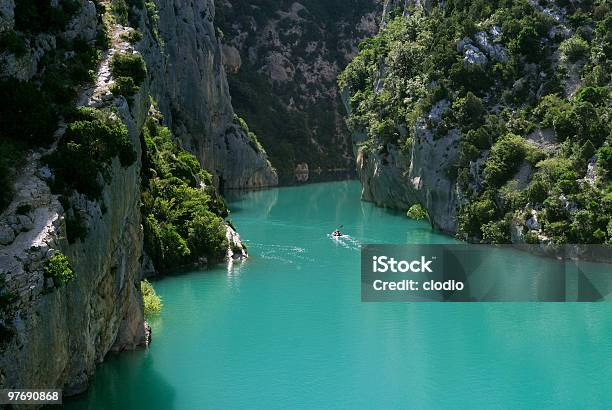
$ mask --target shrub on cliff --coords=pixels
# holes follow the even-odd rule
[[[58,252],[48,259],[44,264],[43,270],[45,278],[52,278],[55,286],[60,287],[70,282],[76,277],[69,260],[65,254]]]
[[[15,15],[15,29],[20,31],[34,33],[62,31],[72,16],[78,12],[81,6],[79,0],[63,0],[55,7],[52,1],[28,0],[17,0],[15,4],[14,17]]]
[[[119,77],[115,79],[115,83],[112,85],[110,89],[113,94],[124,96],[129,102],[131,98],[139,89],[139,87],[135,85],[134,80],[130,77]]]
[[[484,242],[494,244],[505,244],[511,242],[509,226],[506,221],[491,221],[481,226],[482,238]]]
[[[509,134],[496,142],[491,149],[490,153],[485,164],[484,171],[484,177],[485,183],[489,186],[499,188],[515,173],[525,157],[526,151],[525,143],[521,137],[513,134]]]
[[[578,35],[574,35],[560,44],[559,48],[561,55],[561,57],[571,62],[575,62],[586,55],[589,49],[589,45],[583,38]]]
[[[222,260],[225,254],[228,244],[226,237],[226,228],[221,219],[209,211],[203,211],[196,216],[188,224],[188,231],[187,242],[190,249],[192,249],[193,257],[207,256],[216,261]]]
[[[45,146],[51,143],[53,139],[53,134],[57,126],[58,117],[55,108],[49,100],[48,96],[39,89],[34,82],[25,82],[13,78],[0,81],[0,136],[24,143],[29,146]]]
[[[121,165],[126,167],[134,163],[136,159],[136,154],[129,139],[127,127],[113,113],[87,108],[80,108],[72,116],[64,135],[58,144],[57,150],[45,158],[46,162],[51,166],[55,173],[54,188],[55,192],[66,192],[72,189],[87,195],[92,199],[99,199],[102,192],[102,186],[98,178],[99,173],[108,180],[110,177],[108,168],[113,158],[118,157]]]
[[[1,34],[0,35],[0,49],[7,50],[12,53],[17,57],[23,57],[27,50],[25,41],[23,37],[19,34],[12,30],[8,30]]]
[[[611,176],[612,168],[612,147],[608,146],[604,146],[598,151],[597,156],[597,163],[601,168],[602,174],[609,178]]]
[[[119,52],[114,54],[110,64],[111,71],[114,78],[125,77],[130,77],[136,86],[139,86],[146,78],[147,72],[146,65],[142,56],[138,54],[127,54]]]
[[[412,219],[416,220],[420,220],[425,219],[428,217],[427,210],[420,204],[414,204],[408,209],[407,213],[407,216]]]
[[[482,234],[481,227],[497,218],[498,214],[497,206],[491,197],[490,193],[486,192],[482,196],[475,199],[462,207],[458,215],[458,232],[466,238],[479,238]]]
[[[150,282],[146,279],[141,282],[141,290],[143,299],[144,315],[148,317],[155,315],[160,314],[163,307],[163,304],[160,297],[157,294],[154,288]]]

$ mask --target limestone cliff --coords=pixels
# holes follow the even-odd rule
[[[237,112],[244,117],[267,149],[274,166],[278,168],[283,183],[299,182],[321,178],[327,174],[340,176],[353,171],[353,158],[349,133],[342,118],[342,106],[336,84],[336,76],[356,53],[359,41],[374,34],[378,27],[378,5],[372,0],[346,0],[274,1],[259,4],[243,0],[216,1],[217,13],[216,19],[223,32],[223,55],[229,78],[230,88]]]
[[[140,5],[132,1],[122,10],[115,2],[80,0],[76,2],[53,2],[41,6],[44,13],[57,9],[57,15],[70,17],[60,30],[58,24],[47,32],[36,29],[20,32],[15,21],[16,3],[12,0],[0,0],[0,78],[45,85],[49,61],[68,71],[76,53],[59,47],[74,43],[82,47],[100,47],[101,59],[93,73],[93,82],[80,83],[77,105],[95,108],[106,113],[125,128],[135,160],[130,162],[116,156],[101,168],[90,185],[101,185],[99,199],[65,188],[60,195],[56,191],[63,183],[47,164],[47,158],[58,151],[67,126],[61,120],[50,146],[29,149],[22,164],[16,164],[12,202],[0,213],[0,388],[63,388],[66,396],[84,391],[97,365],[109,351],[122,351],[146,343],[147,331],[143,316],[140,282],[144,264],[141,207],[142,129],[149,112],[152,96],[184,148],[192,151],[204,167],[211,171],[221,189],[259,187],[277,184],[277,177],[262,147],[254,142],[235,120],[213,21],[214,9],[212,1],[161,0]],[[129,56],[143,55],[146,65],[146,77],[131,96],[124,97],[114,89],[119,83],[110,66],[113,56],[118,53]],[[49,276],[46,267],[52,256],[66,254],[75,278],[63,285]],[[237,233],[227,227],[228,258],[239,259],[247,256]],[[99,46],[100,33],[106,28],[111,44]]]
[[[608,3],[595,3],[521,0],[510,4],[494,4],[484,1],[469,4],[416,0],[385,0],[380,34],[362,44],[360,51],[339,78],[353,139],[358,171],[363,185],[363,198],[379,205],[405,209],[418,203],[427,209],[432,226],[467,240],[492,243],[612,243],[612,203],[608,193],[612,167],[607,159],[612,156],[609,119],[612,112],[610,93],[611,17]]]
[[[154,73],[151,77],[151,93],[157,101],[167,123],[181,140],[184,148],[195,154],[205,168],[215,175],[221,190],[235,188],[250,188],[276,185],[278,180],[275,170],[271,166],[264,151],[257,148],[246,133],[235,122],[225,71],[222,62],[222,53],[214,24],[215,10],[213,1],[161,0],[157,3],[157,23],[149,17],[150,10],[131,8],[131,19],[136,21],[135,27],[145,33],[144,40],[136,46],[144,56],[150,71]]]
[[[421,204],[427,209],[432,225],[444,232],[452,233],[456,232],[456,220],[455,215],[458,204],[457,187],[447,174],[447,170],[456,160],[456,151],[460,135],[456,129],[439,139],[434,137],[425,120],[421,119],[415,124],[414,135],[407,148],[401,150],[397,143],[377,141],[375,149],[367,149],[362,145],[368,138],[362,129],[353,129],[353,145],[355,152],[357,170],[362,186],[362,199],[384,207],[389,207],[404,210],[417,203]],[[406,15],[410,6],[417,5],[429,8],[429,2],[402,0],[386,0],[383,4],[381,23],[382,28],[395,15],[401,14]],[[375,91],[380,92],[384,83],[385,65],[381,63],[378,70]],[[428,114],[428,119],[439,120],[440,111],[447,108],[440,104]],[[343,100],[347,112],[351,112],[348,93],[343,92]],[[401,124],[398,128],[399,134],[405,137],[408,132]]]
[[[131,349],[146,342],[139,274],[142,249],[142,232],[139,209],[140,183],[140,160],[125,168],[114,158],[99,202],[77,193],[72,194],[68,210],[51,191],[49,184],[55,177],[41,161],[41,156],[53,151],[52,147],[47,150],[36,150],[30,154],[15,185],[16,197],[0,218],[0,269],[5,287],[1,292],[15,299],[7,306],[3,306],[2,325],[5,332],[0,359],[0,385],[15,388],[62,387],[67,395],[84,391],[97,363],[101,362],[108,351]],[[96,84],[82,93],[80,103],[87,106],[113,109],[123,123],[127,125],[129,139],[139,159],[141,150],[140,133],[148,105],[147,84],[143,85],[130,108],[123,97],[114,98],[107,87],[111,81],[108,64],[114,52],[131,52],[131,46],[121,39],[122,28],[118,25],[112,33],[112,48],[105,53],[97,77]],[[44,262],[59,251],[68,256],[76,278],[65,286],[56,286],[51,278],[44,278]],[[77,214],[89,233],[82,239],[69,244],[66,232],[66,219]],[[96,33],[97,19],[94,13],[88,17],[77,16],[83,27],[93,27],[92,36]],[[58,136],[64,131],[60,126]]]
[[[426,118],[420,118],[414,126],[414,137],[407,142],[409,146],[402,150],[396,142],[387,142],[375,137],[374,147],[362,145],[369,139],[362,128],[353,129],[353,146],[355,151],[357,170],[362,186],[362,199],[373,202],[379,206],[405,210],[414,204],[422,204],[427,211],[432,226],[447,233],[454,234],[457,228],[456,215],[458,204],[458,188],[446,171],[457,159],[457,150],[460,134],[456,128],[441,138],[434,138],[426,120],[438,121],[441,115],[448,107],[448,101],[442,101],[427,114]],[[383,5],[381,28],[397,15],[408,16],[410,6],[429,8],[429,2],[402,0],[386,0]],[[376,75],[375,93],[380,93],[384,87],[385,65],[381,60]],[[344,90],[343,99],[347,113],[351,113],[348,90]],[[399,135],[405,138],[408,133],[404,125],[398,125]]]

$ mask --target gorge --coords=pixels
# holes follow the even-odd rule
[[[606,306],[570,305],[554,309],[537,305],[434,307],[359,303],[358,255],[361,243],[472,243],[612,244],[612,152],[610,80],[612,17],[608,1],[375,1],[109,0],[0,0],[0,388],[61,387],[66,397],[86,393],[66,402],[68,407],[191,408],[199,403],[215,407],[244,407],[257,400],[268,407],[325,407],[339,401],[357,408],[374,398],[387,407],[435,402],[430,391],[448,390],[439,403],[448,407],[457,402],[496,405],[511,402],[533,407],[563,390],[566,406],[607,402],[609,310]],[[165,305],[161,315],[144,322],[141,279],[167,273],[154,283]],[[359,180],[279,188],[271,187],[351,174],[356,170]],[[324,234],[341,224],[350,235],[348,240],[331,243]],[[535,389],[521,383],[525,368],[539,376]],[[556,374],[554,356],[573,358]],[[515,259],[532,267],[542,262],[531,255]],[[405,217],[408,209],[429,219],[430,224]],[[153,331],[151,347],[115,355],[148,344]],[[403,360],[406,348],[417,361]],[[491,374],[503,381],[491,387]]]

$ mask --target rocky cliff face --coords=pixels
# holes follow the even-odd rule
[[[456,230],[455,214],[458,203],[458,191],[455,183],[447,176],[447,169],[456,159],[456,152],[459,136],[456,131],[439,140],[434,140],[432,132],[424,127],[419,127],[408,155],[393,144],[388,144],[375,152],[356,148],[356,164],[362,187],[362,200],[373,202],[379,206],[405,210],[414,204],[422,204],[428,211],[430,221],[438,230],[453,234]]]
[[[401,150],[397,143],[384,142],[379,140],[375,149],[366,148],[362,145],[368,138],[363,130],[354,129],[352,136],[358,174],[362,185],[362,200],[373,202],[379,206],[405,210],[414,204],[421,204],[427,209],[431,223],[439,230],[449,233],[455,233],[457,224],[455,216],[458,204],[458,189],[455,182],[449,176],[447,170],[457,159],[457,149],[460,136],[458,130],[453,130],[441,138],[435,138],[423,118],[415,124],[414,136],[406,149]],[[430,7],[430,2],[403,0],[386,0],[383,4],[381,23],[382,28],[394,16],[408,14],[408,7],[419,6],[426,9]],[[385,64],[380,63],[374,92],[381,92],[384,83]],[[447,108],[448,103],[434,106],[426,118],[437,121],[442,111]],[[347,112],[351,112],[348,93],[342,95]],[[404,137],[408,134],[404,126],[399,126],[398,132]]]
[[[436,228],[448,233],[454,233],[456,229],[457,187],[449,177],[446,169],[456,160],[456,152],[459,136],[456,129],[441,139],[435,138],[423,119],[415,125],[415,132],[409,147],[401,149],[397,143],[379,142],[379,146],[376,150],[366,149],[362,144],[368,139],[363,130],[357,129],[353,130],[352,138],[358,174],[362,187],[362,199],[374,203],[379,206],[401,209],[407,209],[414,204],[421,204],[428,210],[430,221]],[[429,7],[429,2],[415,2],[407,0],[386,0],[383,4],[381,28],[394,16],[401,14],[406,15],[409,6],[418,5],[425,8]],[[375,88],[380,93],[384,82],[385,66],[383,62],[379,66]],[[342,96],[346,111],[352,112],[346,91]],[[439,117],[440,107],[434,107],[428,117]],[[407,130],[402,126],[398,126],[399,135],[407,136]]]
[[[140,48],[152,73],[151,90],[168,124],[182,141],[183,147],[196,155],[204,167],[216,176],[221,189],[262,187],[276,185],[278,181],[276,173],[269,162],[265,151],[259,149],[235,121],[224,68],[222,64],[222,54],[214,23],[215,9],[213,1],[160,0],[157,13],[159,18],[154,31],[147,10],[134,11],[134,15],[139,17],[137,27],[147,34]]]
[[[433,226],[471,241],[494,243],[612,243],[611,206],[607,192],[612,172],[607,158],[612,155],[610,132],[610,11],[609,4],[526,0],[496,5],[483,1],[471,5],[417,0],[386,0],[379,34],[367,42],[339,78],[343,88],[363,191],[363,198],[381,205],[405,209],[417,203],[426,208]]]
[[[108,351],[131,349],[146,342],[140,287],[140,260],[142,252],[142,232],[139,209],[140,185],[140,160],[128,167],[122,167],[116,157],[111,164],[100,202],[76,193],[69,199],[71,206],[68,212],[48,186],[54,177],[48,167],[41,163],[41,155],[53,152],[53,148],[32,152],[15,185],[16,197],[0,218],[0,270],[4,277],[3,295],[11,295],[14,302],[4,308],[2,322],[7,337],[3,342],[0,358],[0,385],[8,387],[63,387],[66,395],[84,391],[97,363],[101,362]],[[149,102],[146,83],[135,97],[131,110],[124,97],[114,98],[110,92],[109,60],[114,52],[132,52],[131,46],[120,38],[123,29],[118,25],[112,34],[113,47],[104,55],[95,85],[82,93],[80,104],[93,107],[113,109],[121,121],[127,125],[129,139],[139,159],[141,151],[140,132]],[[65,254],[70,261],[76,278],[65,286],[57,286],[44,273],[45,261],[58,252]],[[81,240],[70,244],[66,238],[66,219],[77,213],[89,233]],[[95,13],[76,16],[74,25],[91,29],[80,31],[95,38],[97,19]],[[84,2],[84,10],[89,10],[90,3]],[[64,131],[60,126],[58,136]]]
[[[13,202],[0,214],[0,386],[4,388],[63,388],[66,395],[83,392],[95,369],[109,351],[122,351],[146,343],[147,328],[144,321],[140,288],[143,240],[140,210],[141,168],[141,131],[149,110],[151,94],[185,148],[192,151],[206,168],[212,171],[220,187],[226,189],[275,185],[278,179],[264,152],[235,121],[213,21],[214,9],[212,1],[192,2],[180,0],[162,0],[148,4],[149,9],[133,7],[129,11],[130,25],[142,32],[142,39],[130,41],[135,31],[118,17],[108,26],[111,45],[103,54],[92,85],[81,91],[77,104],[103,110],[125,125],[137,160],[127,167],[115,156],[98,180],[102,187],[101,198],[94,200],[73,190],[68,198],[51,192],[56,177],[41,157],[56,151],[56,143],[47,148],[31,150],[15,182]],[[40,61],[56,54],[56,43],[77,40],[93,44],[103,24],[99,10],[91,1],[81,0],[78,11],[60,32],[37,34],[26,41],[24,51],[0,50],[1,77],[15,77],[25,81],[35,81],[42,71]],[[147,64],[147,78],[129,100],[110,91],[116,82],[109,65],[114,53],[143,56]],[[76,278],[60,286],[44,272],[47,261],[57,254],[66,254]],[[0,36],[10,32],[15,24],[15,3],[11,0],[0,0]],[[246,258],[237,233],[228,227],[229,259]],[[67,221],[80,220],[78,228],[86,232],[81,239],[68,241]],[[67,125],[60,124],[55,139],[61,138]]]
[[[356,52],[359,41],[377,32],[379,11],[376,2],[369,0],[334,1],[311,0],[299,2],[275,1],[258,4],[242,0],[217,1],[217,20],[223,32],[223,59],[228,71],[230,87],[237,111],[245,119],[269,152],[273,165],[279,169],[283,183],[299,182],[315,178],[318,173],[353,170],[353,158],[349,133],[342,118],[342,105],[336,85],[336,77]]]

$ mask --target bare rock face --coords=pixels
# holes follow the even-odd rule
[[[242,62],[239,51],[234,46],[223,44],[221,48],[223,61],[223,64],[227,72],[235,73],[241,68]]]
[[[156,73],[152,77],[151,90],[166,121],[180,139],[184,148],[196,155],[203,166],[216,176],[218,187],[222,189],[262,187],[276,185],[278,181],[276,172],[269,163],[265,151],[253,147],[248,136],[240,129],[233,126],[234,111],[232,107],[223,61],[222,47],[217,37],[214,25],[214,5],[212,1],[162,0],[159,4],[159,40],[154,39],[149,30],[140,47],[150,70]],[[146,10],[141,12],[141,26],[146,27]]]
[[[447,170],[454,160],[455,146],[460,138],[458,132],[452,132],[440,139],[434,139],[429,130],[419,127],[409,153],[403,152],[392,144],[388,144],[376,152],[361,149],[357,151],[357,169],[362,186],[362,199],[372,202],[380,206],[407,210],[412,204],[419,203],[427,209],[431,224],[443,232],[453,233],[457,227],[455,217],[458,200],[455,184],[447,177]]]

